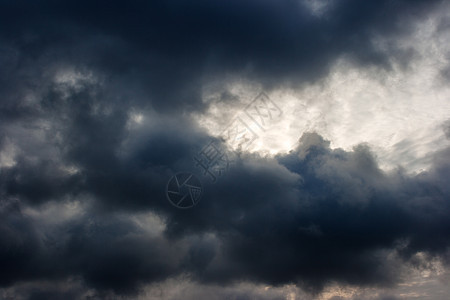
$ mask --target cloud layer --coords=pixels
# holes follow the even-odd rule
[[[315,84],[327,77],[335,62],[345,57],[358,69],[374,68],[389,73],[395,63],[406,67],[414,61],[414,48],[389,45],[382,49],[374,41],[380,36],[396,39],[414,32],[414,20],[426,18],[433,10],[449,7],[439,1],[283,1],[196,1],[139,1],[129,4],[112,1],[89,2],[23,1],[1,1],[0,12],[0,293],[5,298],[44,299],[136,297],[153,298],[159,284],[168,299],[177,299],[185,293],[166,294],[178,284],[192,286],[185,297],[249,298],[275,299],[301,296],[314,298],[333,284],[367,288],[392,288],[413,270],[429,270],[436,261],[447,271],[450,236],[450,189],[446,181],[450,176],[450,148],[441,147],[429,155],[430,169],[413,175],[394,165],[389,172],[380,167],[373,149],[357,140],[353,149],[332,148],[331,142],[316,132],[299,129],[295,150],[269,157],[260,153],[235,152],[232,166],[214,184],[195,164],[193,156],[213,138],[197,118],[223,104],[237,110],[240,97],[226,91],[213,98],[204,99],[205,88],[242,78],[268,91]],[[203,199],[191,210],[178,210],[168,202],[164,191],[168,180],[179,171],[193,172],[203,181]],[[448,136],[448,121],[439,128]],[[318,98],[310,107],[325,105]],[[200,286],[210,292],[196,294]]]

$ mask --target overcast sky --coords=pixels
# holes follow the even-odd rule
[[[351,300],[448,299],[450,280],[450,4],[445,0],[272,0],[44,1],[0,0],[0,299],[222,299]]]

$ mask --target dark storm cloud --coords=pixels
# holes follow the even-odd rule
[[[176,221],[168,224],[170,230],[179,234],[203,227],[217,232],[223,237],[225,257],[219,259],[200,275],[201,280],[226,281],[242,278],[275,284],[299,282],[310,288],[319,288],[326,282],[333,280],[359,285],[389,285],[395,282],[401,273],[401,261],[420,251],[424,251],[437,255],[444,255],[449,245],[450,223],[447,216],[450,209],[449,192],[444,179],[448,174],[448,152],[442,153],[435,169],[429,173],[423,173],[416,177],[409,177],[401,173],[384,174],[378,167],[367,147],[359,146],[352,152],[330,149],[320,136],[309,134],[303,136],[301,147],[289,155],[277,159],[293,173],[270,161],[249,159],[213,189],[213,200],[203,203],[195,211],[195,221],[187,221],[185,215],[173,217]],[[398,251],[399,259],[389,259],[390,251]]]
[[[24,64],[48,60],[46,65],[73,64],[80,68],[92,68],[106,75],[119,96],[126,97],[128,101],[147,101],[154,107],[174,110],[178,106],[201,109],[200,86],[210,78],[219,77],[229,73],[241,74],[272,86],[288,82],[298,84],[305,80],[314,80],[325,74],[333,60],[341,55],[345,55],[361,63],[387,66],[391,53],[384,53],[374,48],[371,39],[378,34],[388,34],[393,35],[410,31],[408,20],[422,16],[436,1],[361,1],[349,0],[332,3],[323,17],[315,17],[301,1],[283,1],[138,1],[127,4],[116,1],[98,1],[94,3],[81,1],[37,1],[30,3],[19,1],[2,1],[0,38],[5,45],[2,76],[3,88],[8,90],[11,82],[27,79],[33,71],[38,79],[40,68],[27,69],[25,74],[18,72]]]
[[[450,172],[448,150],[436,157],[436,166],[429,172],[411,178],[401,173],[384,174],[378,167],[367,147],[359,146],[352,152],[330,149],[328,144],[320,136],[311,133],[303,136],[298,149],[287,155],[272,159],[246,156],[215,185],[205,184],[205,195],[201,203],[192,210],[184,211],[174,209],[156,190],[163,191],[163,180],[152,181],[144,175],[132,177],[124,184],[119,181],[127,178],[117,163],[93,175],[86,173],[85,182],[101,180],[83,188],[105,204],[135,209],[135,204],[127,203],[136,201],[141,209],[155,209],[166,221],[167,227],[163,235],[149,237],[127,217],[115,217],[112,212],[101,212],[96,208],[88,209],[86,215],[43,232],[33,229],[33,223],[17,209],[13,212],[11,206],[4,206],[3,229],[3,258],[9,267],[2,270],[3,286],[21,279],[50,279],[58,277],[80,276],[87,285],[102,291],[112,290],[118,293],[137,293],[139,285],[189,273],[193,279],[207,283],[230,283],[241,280],[273,284],[295,283],[312,291],[318,291],[330,280],[358,285],[390,286],[399,280],[404,264],[417,263],[413,255],[422,251],[434,257],[444,257],[449,246],[450,222],[447,217],[450,212],[450,193],[445,180]],[[153,187],[155,192],[146,192],[144,182]],[[107,183],[107,188],[101,188],[103,182]],[[120,174],[112,178],[107,174]]]
[[[198,1],[194,3],[179,1],[139,1],[126,5],[116,2],[1,1],[0,17],[0,151],[8,151],[8,143],[14,144],[15,165],[0,168],[1,217],[0,222],[0,285],[9,286],[25,281],[80,278],[86,288],[135,295],[141,285],[185,274],[204,283],[228,283],[241,280],[272,284],[297,283],[315,292],[331,280],[360,285],[389,285],[398,281],[403,260],[408,263],[419,250],[439,257],[446,253],[450,234],[449,205],[450,192],[445,180],[450,174],[449,151],[439,153],[432,171],[409,177],[401,172],[386,174],[379,169],[370,149],[362,145],[350,152],[330,149],[328,142],[312,132],[303,136],[297,150],[274,159],[244,154],[217,184],[212,186],[204,176],[205,193],[199,205],[188,211],[175,210],[165,198],[164,188],[168,179],[179,169],[200,173],[193,165],[193,154],[210,139],[183,111],[204,109],[200,95],[203,84],[231,73],[244,75],[270,86],[320,79],[339,55],[347,55],[364,65],[374,64],[386,67],[392,53],[379,52],[372,47],[371,38],[376,34],[398,34],[408,32],[408,20],[422,16],[436,1],[340,1],[332,4],[322,17],[315,17],[298,1]],[[90,203],[82,214],[53,226],[31,216],[28,211],[73,199]],[[132,221],[134,215],[143,211],[156,212],[167,224],[164,233],[150,237]],[[146,116],[140,129],[130,130],[130,115],[137,111]],[[78,78],[58,81],[59,72],[82,75]],[[57,297],[44,288],[34,293],[35,297]]]
[[[43,231],[38,222],[34,223],[17,209],[18,204],[12,203],[2,209],[2,245],[1,252],[2,268],[1,281],[3,286],[19,280],[37,280],[51,279],[55,280],[80,274],[87,283],[100,289],[106,288],[129,293],[134,291],[136,285],[143,281],[151,281],[160,279],[175,273],[178,247],[174,244],[172,250],[162,238],[156,237],[143,236],[141,231],[131,222],[110,215],[106,218],[98,214],[94,216],[89,215],[67,223],[62,226],[56,226],[49,230]]]

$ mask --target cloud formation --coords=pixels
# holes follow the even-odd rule
[[[374,41],[377,36],[400,37],[414,30],[414,19],[426,16],[434,9],[447,6],[440,1],[285,1],[195,1],[138,1],[131,4],[115,1],[70,1],[62,3],[54,1],[1,1],[0,8],[0,283],[2,298],[41,299],[147,297],[161,284],[167,299],[206,297],[279,299],[299,295],[313,298],[333,284],[370,288],[394,288],[412,269],[426,270],[436,260],[448,269],[450,234],[450,189],[446,181],[450,176],[450,147],[431,154],[431,168],[413,175],[397,167],[388,172],[380,167],[373,149],[363,142],[350,150],[330,147],[330,142],[316,132],[299,132],[299,142],[291,152],[272,156],[245,152],[235,153],[233,164],[215,185],[196,167],[192,157],[212,138],[195,117],[221,103],[235,103],[237,96],[225,92],[210,102],[203,99],[204,86],[231,78],[245,78],[268,90],[317,82],[329,75],[330,67],[342,57],[353,61],[358,68],[376,67],[389,72],[393,61],[408,65],[414,58],[414,49],[391,46],[381,49]],[[167,201],[164,188],[172,175],[181,170],[197,174],[204,184],[203,199],[191,210],[177,210]],[[177,283],[195,286],[186,293],[166,294]],[[440,126],[448,137],[448,123]],[[210,294],[194,291],[203,286]],[[376,294],[381,300],[391,294]]]

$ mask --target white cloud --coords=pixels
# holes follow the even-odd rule
[[[362,68],[347,57],[343,57],[334,64],[328,77],[314,85],[287,89],[282,88],[270,92],[269,97],[278,104],[283,111],[283,119],[264,132],[258,131],[258,138],[248,150],[271,154],[289,151],[294,148],[299,137],[306,131],[315,131],[331,141],[331,147],[348,150],[360,143],[368,143],[374,150],[383,169],[395,168],[400,165],[410,172],[416,172],[428,168],[431,163],[432,154],[450,145],[441,126],[450,117],[450,89],[443,81],[441,73],[449,63],[447,58],[450,51],[450,29],[438,29],[439,23],[447,17],[444,13],[436,12],[433,17],[417,21],[413,34],[401,38],[395,37],[375,37],[374,44],[382,51],[387,51],[393,44],[395,49],[413,49],[414,56],[406,68],[398,61],[392,60],[393,69],[388,71],[377,68]],[[218,136],[226,127],[233,117],[242,114],[242,110],[260,91],[260,85],[239,78],[225,83],[221,86],[217,82],[204,89],[204,98],[207,102],[219,99],[224,90],[240,99],[215,102],[207,113],[196,117],[200,125],[208,129],[211,134]]]

